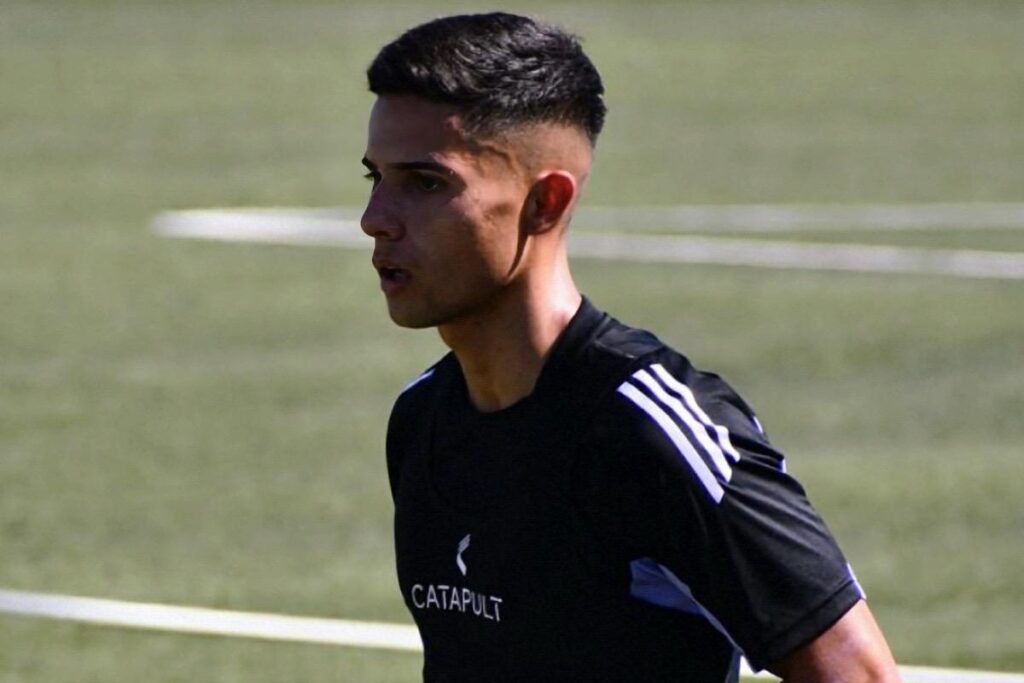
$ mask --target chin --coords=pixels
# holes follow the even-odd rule
[[[494,302],[493,297],[480,296],[475,299],[454,297],[441,301],[432,298],[428,301],[406,297],[394,297],[387,300],[389,316],[394,323],[400,327],[413,329],[437,328],[442,326],[471,320],[487,313]]]
[[[409,329],[422,329],[434,327],[441,323],[427,312],[421,311],[410,310],[397,306],[389,305],[388,310],[390,318],[397,326]]]

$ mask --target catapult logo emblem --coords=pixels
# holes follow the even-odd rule
[[[466,576],[467,572],[467,567],[462,557],[463,552],[469,547],[471,540],[471,534],[468,534],[459,542],[456,557],[456,564],[463,576]]]
[[[504,600],[500,597],[481,593],[467,586],[442,584],[424,584],[416,583],[411,587],[409,598],[414,608],[421,610],[435,610],[447,612],[458,612],[496,622],[501,622],[501,607]],[[466,576],[468,569],[462,554],[469,548],[472,535],[468,534],[458,542],[456,553],[455,563],[462,576]]]

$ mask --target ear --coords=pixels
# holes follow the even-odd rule
[[[541,176],[534,182],[527,199],[526,229],[529,234],[540,234],[551,230],[564,222],[578,191],[577,181],[573,175],[565,171],[550,171]]]

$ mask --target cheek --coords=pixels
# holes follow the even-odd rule
[[[485,230],[478,234],[475,248],[490,277],[497,280],[503,280],[512,274],[519,254],[519,239],[517,227],[512,221],[488,223]]]
[[[489,201],[479,213],[477,236],[479,247],[503,273],[507,273],[514,263],[520,247],[519,204],[509,199],[501,201]]]

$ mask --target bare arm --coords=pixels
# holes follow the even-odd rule
[[[833,625],[815,639],[799,648],[768,669],[788,683],[898,683],[900,679],[893,657],[883,635],[865,602],[861,600]]]

